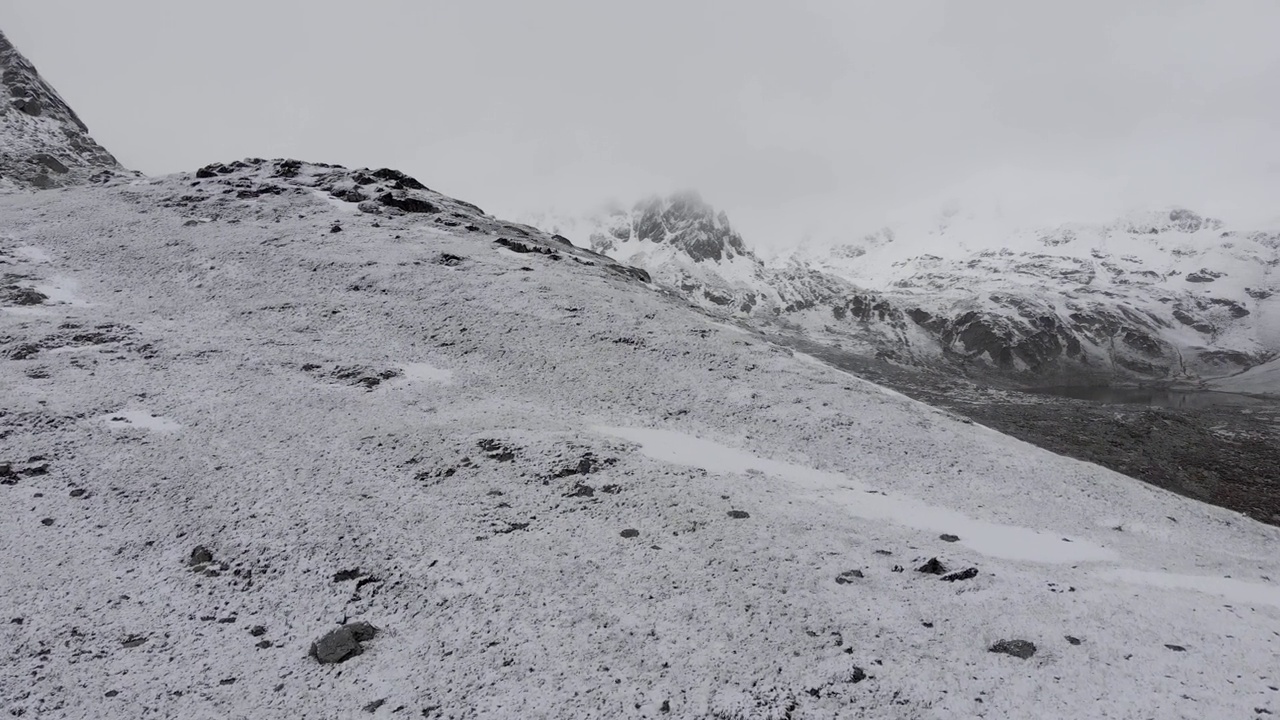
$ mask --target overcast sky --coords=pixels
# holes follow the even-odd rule
[[[1280,4],[1277,0],[1147,0],[854,2],[498,0],[3,0],[0,26],[79,113],[97,139],[129,167],[157,175],[250,155],[402,168],[432,187],[508,217],[548,207],[576,209],[611,198],[628,201],[649,193],[692,187],[728,212],[754,245],[787,245],[812,230],[874,224],[898,207],[958,195],[1047,219],[1141,204],[1186,204],[1215,212],[1260,212],[1280,191]]]

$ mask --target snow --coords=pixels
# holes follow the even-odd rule
[[[449,385],[453,383],[453,370],[437,367],[429,363],[422,362],[407,363],[400,366],[406,380],[423,383]]]
[[[119,429],[137,429],[160,433],[169,433],[179,431],[182,427],[179,423],[143,410],[125,410],[107,414],[99,419],[109,427]]]
[[[676,432],[650,429],[597,427],[596,431],[638,443],[643,454],[658,460],[697,467],[710,472],[741,473],[758,472],[777,477],[807,490],[821,492],[825,501],[838,505],[852,515],[866,519],[885,520],[918,530],[959,534],[960,544],[985,555],[1002,559],[1060,563],[1113,560],[1115,554],[1100,546],[1026,528],[976,521],[950,509],[929,506],[911,498],[890,496],[837,473],[824,472],[794,464],[759,458],[748,452]]]
[[[884,390],[737,328],[720,327],[682,301],[597,265],[505,252],[490,233],[437,226],[427,216],[351,215],[337,235],[309,192],[241,200],[215,192],[195,207],[165,207],[164,200],[189,193],[190,173],[139,185],[124,184],[0,197],[6,228],[0,251],[39,246],[52,259],[21,267],[37,284],[66,277],[91,304],[43,305],[41,315],[0,314],[0,458],[18,477],[0,488],[7,512],[0,516],[0,705],[25,717],[487,717],[835,718],[1254,717],[1256,707],[1278,713],[1280,530],[1039,449]],[[368,620],[383,630],[357,658],[329,667],[308,658],[309,643],[344,620]],[[13,359],[11,349],[101,327],[129,340]],[[998,639],[1029,639],[1039,650],[1028,661],[987,652]],[[976,577],[950,582],[914,570],[934,556],[950,570],[977,569]],[[335,381],[345,367],[386,380],[370,386]],[[196,545],[212,551],[215,566],[195,571],[187,562]],[[305,167],[295,182],[262,168],[262,182],[303,184],[321,171]],[[450,268],[436,261],[443,252],[466,260]],[[864,576],[842,585],[834,578],[856,568]],[[195,214],[216,219],[184,228]]]

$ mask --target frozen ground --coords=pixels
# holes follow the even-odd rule
[[[316,196],[308,167],[295,178],[270,180],[285,191],[255,195],[268,180],[245,171],[248,194],[191,199],[193,177],[0,198],[0,269],[7,285],[67,288],[67,297],[0,309],[0,487],[8,512],[0,520],[0,701],[12,716],[85,718],[505,717],[878,718],[1250,718],[1280,711],[1280,530],[1027,445],[723,325],[585,255],[494,242],[516,236],[492,219],[437,225],[429,214],[369,215]],[[369,621],[382,630],[361,655],[331,666],[307,657],[311,642],[346,619]],[[1036,644],[1030,659],[989,652],[995,642],[1018,639]],[[915,570],[936,556],[948,573],[976,569],[951,581]],[[195,571],[188,561],[198,545],[215,558]]]

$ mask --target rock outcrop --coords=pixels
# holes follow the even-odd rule
[[[78,184],[126,172],[116,159],[90,136],[87,127],[50,84],[41,77],[32,64],[0,32],[0,189],[52,188]]]

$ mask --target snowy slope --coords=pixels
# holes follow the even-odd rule
[[[1250,717],[1280,710],[1280,530],[1051,454],[879,388],[692,309],[604,259],[429,191],[401,175],[277,161],[213,166],[194,174],[0,198],[0,269],[15,288],[0,305],[0,493],[10,510],[0,520],[0,613],[4,613],[0,700],[13,716],[87,718],[497,717],[884,718]],[[332,666],[308,658],[310,642],[348,618],[380,627],[362,654]],[[1030,640],[1037,652],[1028,659],[988,651],[1001,640]],[[950,581],[915,570],[934,557],[964,578]],[[191,567],[198,545],[214,560]]]
[[[92,176],[125,172],[113,156],[94,141],[83,122],[48,83],[40,77],[34,66],[0,32],[0,168],[0,190],[58,187],[85,182]]]

